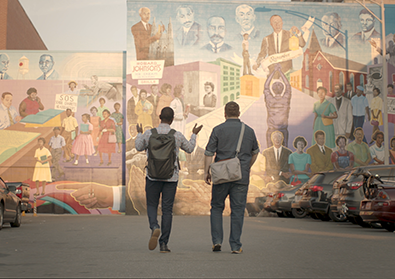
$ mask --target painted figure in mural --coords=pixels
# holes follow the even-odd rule
[[[149,249],[153,250],[156,248],[159,237],[160,251],[163,252],[171,252],[167,246],[169,239],[172,225],[173,205],[177,187],[179,170],[176,161],[174,163],[175,167],[173,175],[170,179],[153,179],[149,177],[147,172],[146,181],[146,190],[147,212],[150,228],[152,232],[149,244]],[[196,123],[191,138],[189,141],[177,130],[174,135],[176,143],[176,154],[178,157],[179,148],[183,149],[186,153],[191,153],[195,146],[196,136],[203,126],[196,127]],[[174,118],[174,112],[170,107],[166,107],[161,110],[160,116],[161,122],[157,128],[156,127],[158,134],[167,134],[171,129],[170,125],[171,125]],[[138,151],[142,151],[147,150],[148,155],[149,140],[152,133],[151,130],[147,130],[143,135],[143,129],[141,124],[137,124],[136,126],[138,133],[135,144]],[[157,215],[159,200],[162,194],[162,216],[161,229],[157,220]]]
[[[28,97],[23,100],[20,104],[19,109],[19,113],[21,117],[26,117],[27,115],[36,114],[41,110],[44,110],[44,106],[41,102],[41,100],[37,95],[37,89],[32,87],[27,90]]]
[[[116,141],[118,145],[118,153],[121,153],[122,149],[121,145],[124,143],[123,125],[124,117],[122,113],[120,113],[120,109],[121,107],[120,103],[115,103],[114,106],[115,112],[112,113],[111,116],[115,121],[116,123],[116,133],[115,131],[116,137]]]
[[[98,149],[100,158],[100,162],[99,166],[103,164],[103,153],[107,153],[108,155],[108,161],[107,166],[111,165],[112,161],[111,160],[112,153],[116,153],[116,143],[114,142],[109,142],[109,138],[110,134],[112,135],[116,132],[116,128],[115,123],[110,117],[111,114],[110,114],[109,110],[104,110],[103,113],[104,118],[105,119],[100,122],[100,128],[102,133],[99,142]]]
[[[214,53],[224,52],[232,49],[232,47],[224,42],[224,40],[226,33],[226,25],[225,20],[223,17],[217,16],[213,16],[208,19],[207,24],[207,29],[208,35],[210,39],[210,42],[202,48],[213,52]]]
[[[393,97],[389,99],[388,100],[389,103],[391,99],[395,98],[395,95],[394,88],[393,84],[388,84],[387,87],[387,93],[388,97]],[[395,114],[392,114],[388,113],[388,122],[390,123],[394,123],[394,127],[395,125]],[[388,110],[389,112],[389,107]]]
[[[153,127],[152,126],[152,120],[153,106],[147,99],[147,93],[145,89],[141,89],[139,94],[140,96],[139,100],[140,99],[135,108],[135,112],[138,117],[137,122],[142,124],[143,128],[147,126]]]
[[[131,31],[133,35],[135,44],[136,54],[136,60],[148,60],[150,44],[160,39],[162,32],[162,28],[159,28],[158,32],[153,36],[151,36],[152,25],[149,23],[150,17],[150,9],[146,7],[139,8],[139,13],[141,21],[136,24],[132,26]]]
[[[204,85],[204,89],[206,93],[203,98],[203,105],[206,107],[216,107],[217,98],[215,94],[213,93],[214,89],[214,83],[207,81]]]
[[[347,84],[346,82],[346,91],[344,97],[350,100],[356,95],[356,92],[353,91],[353,88],[352,83],[348,82]]]
[[[122,99],[122,95],[121,94],[115,86],[111,84],[104,81],[99,81],[99,79],[97,75],[92,75],[91,77],[91,81],[93,85],[91,87],[85,84],[83,85],[85,89],[89,90],[91,93],[86,94],[88,95],[97,97],[101,96],[105,96],[107,99],[116,101]]]
[[[135,85],[131,86],[130,90],[132,94],[131,98],[128,100],[127,105],[127,117],[129,125],[133,124],[133,125],[137,124],[137,115],[135,112],[135,108],[139,100],[139,96],[137,88]]]
[[[353,123],[352,106],[351,101],[342,95],[343,94],[342,85],[337,83],[334,87],[335,92],[335,96],[329,99],[329,102],[333,104],[337,110],[338,118],[334,119],[333,120],[334,129],[335,133],[335,139],[340,135],[347,137],[345,138],[350,138]]]
[[[172,87],[170,84],[166,83],[161,86],[161,93],[162,95],[160,96],[158,104],[156,110],[157,115],[160,115],[161,110],[165,107],[169,107],[171,102],[172,102],[173,98],[171,95],[171,91]]]
[[[48,182],[52,182],[52,179],[50,167],[50,161],[52,160],[52,156],[49,150],[45,147],[44,147],[46,140],[42,137],[38,139],[38,143],[39,147],[35,152],[34,158],[35,158],[37,162],[36,162],[33,174],[33,179],[31,180],[35,181],[36,185],[36,191],[35,196],[38,196],[40,192],[39,191],[40,182],[42,182],[42,188],[41,195],[45,195],[45,191],[46,183]]]
[[[194,149],[192,153],[188,154],[189,153],[185,153],[186,160],[185,163],[183,171],[187,172],[187,177],[188,179],[197,180],[204,180],[203,173],[204,175],[204,164],[205,156],[204,154],[205,150],[201,147],[199,146],[198,141],[198,135],[196,139],[196,144]]]
[[[174,98],[170,104],[170,107],[173,109],[174,113],[174,119],[172,125],[171,123],[171,128],[181,132],[183,135],[185,132],[185,128],[186,120],[189,114],[188,110],[185,107],[183,99],[184,93],[183,85],[179,85],[181,84],[175,86],[173,94]]]
[[[363,128],[363,126],[365,119],[365,113],[368,117],[368,121],[370,122],[369,104],[367,99],[366,97],[362,95],[364,91],[364,90],[363,86],[359,85],[356,91],[357,95],[356,95],[351,99],[353,110],[353,123],[354,129],[359,128],[357,127]],[[363,140],[365,143],[367,142],[365,137],[364,135]],[[354,135],[355,137],[355,132]]]
[[[80,92],[80,90],[75,87],[77,87],[77,83],[76,82],[72,80],[72,82],[71,80],[68,84],[69,88],[69,90],[64,93],[67,94],[74,94],[78,95]]]
[[[284,137],[282,132],[278,131],[273,131],[271,135],[272,146],[264,150],[263,154],[265,158],[265,164],[266,168],[265,175],[265,179],[266,183],[281,180],[288,184],[289,180],[292,175],[289,169],[289,165],[288,161],[289,157],[292,153],[292,151],[283,145],[283,141]]]
[[[373,38],[379,38],[381,37],[380,33],[376,31],[374,26],[375,24],[375,19],[373,15],[367,10],[366,9],[362,9],[359,14],[359,19],[361,27],[361,32],[359,32],[355,34],[351,37],[351,42],[360,43],[366,43],[372,39]]]
[[[293,141],[293,145],[296,151],[289,155],[288,161],[292,175],[289,183],[296,183],[300,181],[301,184],[305,183],[312,175],[309,170],[312,162],[310,155],[304,152],[305,147],[307,146],[307,142],[305,138],[301,136],[297,136]]]
[[[239,34],[237,35],[240,40],[244,38],[244,34],[248,33],[250,40],[258,39],[260,35],[260,31],[255,27],[254,23],[256,19],[256,14],[255,16],[254,10],[251,6],[244,4],[242,4],[237,7],[235,11],[235,18],[236,22],[240,24],[241,30]]]
[[[390,64],[394,66],[395,66],[395,33],[393,36],[393,40],[388,42],[388,45],[386,49],[386,54],[390,56],[389,61]],[[382,49],[377,45],[376,41],[372,40],[369,41],[369,42],[376,51],[382,55]]]
[[[275,131],[280,131],[283,135],[284,139],[283,144],[284,146],[288,147],[288,120],[290,107],[290,103],[292,95],[292,89],[290,83],[281,70],[281,64],[275,64],[275,69],[268,77],[265,83],[264,93],[267,111],[267,123],[268,129],[266,133],[266,140],[268,148],[272,145],[271,134]],[[276,75],[277,71],[280,78],[280,80],[273,80],[274,75]],[[274,82],[271,84],[272,80]]]
[[[52,55],[46,54],[44,54],[40,56],[39,65],[39,67],[43,73],[37,80],[56,80],[60,79],[60,76],[59,75],[54,68],[53,69],[55,63],[53,58]]]
[[[390,140],[390,145],[391,149],[389,150],[390,160],[391,158],[390,163],[391,164],[395,164],[395,137],[392,137]]]
[[[376,142],[371,146],[369,147],[371,156],[373,160],[373,164],[384,164],[385,159],[384,140],[384,133],[378,130],[372,134],[372,141]]]
[[[22,118],[18,113],[16,109],[12,105],[13,96],[12,93],[8,92],[4,92],[1,97],[0,116],[0,130],[4,129],[14,124],[19,122]]]
[[[248,42],[249,37],[248,33],[245,33],[243,36],[242,46],[243,52],[242,50],[243,64],[243,75],[252,75],[250,61],[250,57],[248,49],[249,49],[249,40]]]
[[[153,127],[157,127],[159,123],[159,117],[157,113],[157,108],[159,100],[159,94],[158,96],[159,90],[159,88],[157,84],[153,84],[152,86],[151,84],[151,93],[147,98],[147,99],[153,106],[153,111],[151,115],[152,117],[152,121]]]
[[[340,171],[346,171],[352,169],[354,165],[354,155],[351,151],[347,151],[346,148],[347,143],[347,139],[345,136],[341,135],[336,138],[336,146],[339,148],[331,154],[331,161],[335,170]]]
[[[93,126],[92,134],[91,134],[94,147],[96,151],[94,155],[95,156],[97,155],[97,151],[100,133],[100,123],[101,119],[98,115],[97,117],[98,109],[94,106],[92,107],[91,107],[90,111],[92,115],[91,117],[90,115],[90,122]]]
[[[223,213],[225,206],[225,200],[229,195],[231,211],[231,230],[229,240],[232,253],[237,254],[242,253],[242,244],[240,241],[242,231],[250,174],[251,167],[255,162],[259,153],[258,143],[253,129],[246,125],[245,126],[243,141],[238,157],[240,161],[242,175],[241,179],[237,181],[213,185],[212,192],[210,218],[212,242],[213,245],[212,250],[215,252],[221,251],[221,247],[223,240]],[[213,128],[206,147],[205,156],[204,178],[207,184],[211,185],[211,175],[209,172],[209,167],[212,162],[212,159],[215,154],[215,162],[235,157],[235,152],[241,130],[240,111],[239,105],[235,102],[231,101],[225,105],[225,122]]]
[[[60,160],[66,144],[64,137],[60,135],[60,128],[58,127],[54,127],[53,130],[54,136],[52,136],[48,144],[49,146],[49,151],[51,152],[52,158],[52,164],[53,166],[51,174],[52,176],[52,181],[56,181],[56,180],[60,179],[60,177],[65,175],[65,173],[63,169],[59,164]]]
[[[314,104],[313,112],[315,115],[313,127],[313,132],[320,130],[324,131],[326,136],[326,142],[327,146],[331,148],[335,148],[335,132],[333,123],[333,119],[339,118],[335,106],[326,99],[327,89],[323,87],[319,87],[317,90],[318,98],[319,96],[319,101]],[[313,135],[312,145],[316,144],[315,139]]]
[[[194,17],[194,12],[193,8],[189,5],[180,5],[176,11],[177,15],[177,19],[181,26],[176,32],[175,36],[178,43],[182,46],[186,46],[199,45],[203,37],[203,29],[199,23],[195,22]]]
[[[8,55],[4,53],[0,53],[0,79],[8,80],[12,80],[13,78],[7,74],[9,73],[5,72],[8,70],[9,64],[9,57]]]
[[[375,87],[374,83],[373,82],[373,76],[374,75],[370,74],[367,77],[367,84],[364,85],[364,94],[368,101],[369,106],[371,106],[371,103],[374,96],[373,95],[373,91]]]
[[[383,111],[382,113],[383,107],[383,101],[381,97],[379,96],[380,94],[380,89],[376,88],[374,88],[373,93],[374,97],[372,100],[370,108],[371,116],[371,120],[370,122],[373,127],[373,134],[380,129],[378,127],[383,125]]]
[[[63,162],[70,162],[72,158],[73,159],[74,159],[74,155],[72,152],[72,145],[75,138],[78,133],[78,123],[75,117],[74,117],[71,109],[66,109],[66,115],[67,117],[63,119],[62,124],[61,132],[60,134],[64,137],[66,144],[64,150],[64,158],[67,159]]]
[[[95,150],[91,134],[93,130],[93,126],[90,122],[90,115],[86,113],[82,115],[82,122],[79,127],[79,133],[76,137],[74,143],[72,147],[72,153],[76,155],[76,159],[74,163],[74,165],[78,165],[78,163],[79,157],[83,155],[85,158],[86,164],[89,164],[88,156],[90,156],[95,153]]]
[[[290,51],[289,44],[289,39],[295,34],[299,41],[299,45],[302,49],[306,43],[302,35],[302,34],[296,26],[293,26],[290,31],[284,30],[282,29],[283,25],[283,19],[278,15],[273,15],[270,20],[270,23],[273,29],[273,33],[267,36],[262,40],[260,53],[259,54],[255,65],[253,65],[253,69],[256,70],[261,66],[261,62],[268,56],[279,53],[282,53]],[[288,60],[280,62],[283,73],[286,73],[290,70],[292,70],[292,60]],[[274,70],[274,65],[270,65],[269,68],[271,74]]]
[[[349,143],[346,147],[347,150],[352,152],[354,155],[354,167],[361,166],[365,166],[369,164],[372,158],[370,153],[369,146],[362,140],[365,138],[363,129],[361,127],[357,127],[354,131],[354,133],[355,141]]]
[[[332,149],[325,145],[325,132],[321,130],[315,131],[314,137],[317,143],[313,145],[306,150],[306,153],[311,156],[311,163],[310,168],[312,173],[332,170],[333,166],[331,160]]]
[[[320,41],[320,45],[329,48],[335,48],[341,46],[346,47],[344,43],[344,36],[340,31],[340,30],[342,26],[341,22],[341,18],[338,13],[334,12],[329,12],[324,15],[321,20],[322,20],[321,25],[322,23],[323,33],[325,37],[325,38],[321,39]]]
[[[99,100],[100,106],[96,109],[98,109],[97,115],[99,116],[101,120],[104,120],[104,118],[103,114],[102,114],[104,110],[110,110],[105,106],[106,100],[104,98],[100,98]]]

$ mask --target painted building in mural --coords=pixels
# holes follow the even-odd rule
[[[137,123],[142,123],[145,130],[158,126],[161,108],[172,105],[174,88],[182,88],[182,108],[177,112],[185,114],[182,132],[189,140],[194,123],[203,124],[194,152],[180,155],[180,176],[173,213],[186,215],[209,214],[210,208],[211,187],[203,182],[204,150],[213,127],[224,121],[224,104],[234,99],[240,106],[242,120],[254,129],[260,146],[258,158],[252,169],[248,198],[249,202],[284,182],[290,183],[290,177],[279,175],[279,171],[289,172],[288,157],[281,158],[281,167],[275,158],[272,133],[283,138],[283,147],[295,152],[294,139],[301,135],[307,142],[304,151],[312,160],[310,172],[317,171],[317,155],[314,133],[321,130],[325,133],[325,145],[333,151],[337,149],[335,140],[338,135],[345,135],[349,144],[354,141],[351,123],[361,126],[369,145],[374,130],[383,128],[381,118],[375,122],[369,121],[383,111],[382,95],[389,93],[389,122],[395,124],[395,95],[392,90],[395,80],[395,55],[394,48],[395,19],[389,16],[395,12],[395,6],[386,6],[388,18],[386,39],[387,53],[384,62],[381,55],[381,26],[371,14],[357,4],[269,3],[222,2],[128,1],[127,12],[127,53],[25,51],[0,51],[1,67],[0,93],[10,92],[2,95],[2,108],[0,112],[0,175],[7,180],[20,180],[31,185],[31,201],[36,192],[40,212],[103,214],[146,214],[145,191],[145,175],[146,153],[136,151],[135,144]],[[369,114],[365,114],[366,107],[353,100],[358,109],[353,110],[351,97],[361,88],[368,104]],[[148,22],[142,22],[139,11],[143,6],[151,10]],[[382,63],[388,63],[388,85],[383,83]],[[321,115],[338,117],[328,124]],[[389,124],[390,138],[394,133],[394,125]],[[373,12],[380,14],[377,6],[371,5]],[[145,101],[139,98],[144,92],[147,97]],[[140,110],[147,102],[150,109]],[[382,94],[374,96],[377,87]]]

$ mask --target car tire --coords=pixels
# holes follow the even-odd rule
[[[294,217],[291,211],[285,211],[285,216],[289,218],[294,218]]]
[[[332,219],[327,215],[329,214],[325,214],[317,213],[318,218],[322,221],[329,221]]]
[[[358,225],[364,228],[371,228],[371,225],[363,221],[363,220],[360,216],[356,216],[358,217],[355,217],[355,220]]]
[[[278,217],[282,218],[286,217],[284,213],[285,212],[279,211],[281,212],[278,211],[276,212]]]
[[[292,208],[292,215],[296,218],[305,218],[307,216],[307,212],[304,210],[300,208]]]
[[[318,220],[319,218],[317,214],[315,213],[310,213],[309,216],[313,219]]]
[[[0,203],[0,230],[2,229],[4,220],[4,216],[3,205],[4,204]]]
[[[329,209],[328,214],[329,217],[335,222],[345,222],[347,221],[347,217],[337,212],[335,213],[331,211],[333,210]]]
[[[16,212],[15,221],[10,223],[11,227],[20,227],[21,223],[21,206],[20,203],[17,207]]]
[[[395,223],[386,222],[382,222],[381,225],[383,228],[390,232],[394,232],[395,230]]]

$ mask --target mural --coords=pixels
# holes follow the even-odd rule
[[[124,199],[125,187],[122,187],[122,162],[124,137],[123,120],[125,113],[123,103],[123,53],[85,53],[34,51],[7,51],[0,54],[1,68],[0,92],[1,96],[0,123],[1,146],[0,151],[0,174],[5,180],[25,182],[31,186],[30,198],[31,202],[36,198],[39,212],[82,214],[118,214],[125,211]]]
[[[395,97],[392,93],[395,73],[394,60],[394,24],[387,24],[387,56],[382,59],[381,25],[369,11],[357,4],[267,3],[229,3],[219,2],[201,3],[128,1],[128,25],[126,87],[128,137],[126,141],[126,185],[130,214],[145,213],[144,173],[145,153],[135,151],[136,123],[142,123],[146,130],[158,124],[161,107],[170,106],[175,110],[174,127],[189,138],[194,123],[203,124],[194,153],[190,154],[180,153],[180,176],[175,205],[175,214],[209,214],[210,187],[203,182],[204,150],[213,127],[224,121],[223,109],[226,102],[235,100],[241,106],[241,119],[254,129],[260,144],[261,153],[252,169],[248,200],[250,202],[276,186],[278,181],[296,184],[308,179],[314,172],[383,162],[383,144],[388,144],[389,138],[383,142],[377,135],[383,128],[383,94],[390,94],[389,121],[395,123],[394,109]],[[389,86],[383,84],[382,63],[389,64]],[[375,4],[367,7],[380,16],[380,10]],[[393,125],[389,125],[390,136],[394,135]]]

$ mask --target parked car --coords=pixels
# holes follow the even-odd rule
[[[292,204],[294,200],[295,196],[295,192],[305,184],[299,184],[297,185],[288,187],[288,188],[278,192],[278,193],[273,194],[273,198],[270,204],[272,211],[277,212],[278,217],[293,217],[302,218],[302,216],[298,215],[294,215],[292,211]]]
[[[21,210],[27,212],[31,211],[32,207],[30,203],[29,204],[30,190],[30,186],[27,184],[20,182],[6,182],[6,184],[10,190],[18,196],[21,200]]]
[[[374,176],[370,173],[365,173],[364,196],[366,197],[361,201],[360,208],[360,215],[363,221],[370,224],[381,224],[381,227],[391,232],[395,232],[395,181],[388,180],[383,177],[379,177],[378,175]]]
[[[14,194],[8,187],[1,177],[0,179],[0,229],[2,229],[4,223],[9,222],[12,227],[19,227],[21,223],[21,199]]]
[[[304,187],[303,195],[299,202],[299,207],[307,211],[309,215],[313,216],[314,215],[323,221],[328,221],[332,219],[336,221],[346,221],[346,218],[341,218],[338,214],[334,214],[330,209],[330,205],[333,189],[333,185],[338,179],[343,180],[347,175],[342,171],[330,171],[317,173],[308,181],[308,187]]]
[[[354,168],[349,176],[347,180],[343,181],[340,186],[339,196],[339,200],[337,206],[337,210],[338,212],[347,216],[348,220],[359,225],[363,227],[370,227],[370,224],[364,222],[360,215],[360,202],[364,199],[363,180],[363,173],[369,172],[373,175],[379,174],[379,176],[391,181],[395,179],[395,165],[378,165],[374,166],[370,165],[371,166],[366,166]]]

